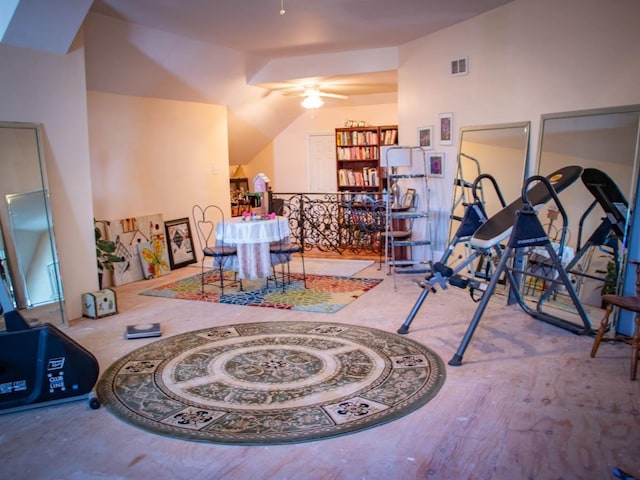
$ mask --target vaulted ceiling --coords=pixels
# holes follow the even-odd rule
[[[512,0],[265,0],[80,0],[60,0],[53,6],[44,1],[37,7],[29,0],[19,0],[13,20],[7,22],[12,37],[2,34],[3,19],[0,11],[0,32],[2,41],[32,48],[51,49],[54,42],[42,39],[41,47],[27,44],[34,40],[33,31],[54,32],[70,31],[74,36],[83,18],[88,89],[123,94],[222,104],[228,106],[230,163],[244,163],[254,156],[303,111],[298,97],[280,94],[302,91],[303,85],[318,85],[323,91],[349,96],[347,100],[326,98],[326,107],[395,102],[397,90],[398,46],[506,4]],[[172,50],[177,41],[151,42],[140,41],[140,31],[190,43],[188,50],[179,52]],[[55,44],[65,53],[69,43],[64,40]],[[56,29],[51,28],[51,17],[56,19]]]

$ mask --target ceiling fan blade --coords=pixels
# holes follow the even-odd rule
[[[320,91],[319,90],[318,95],[322,97],[327,97],[341,99],[348,99],[348,96],[339,94],[329,93],[328,93]]]

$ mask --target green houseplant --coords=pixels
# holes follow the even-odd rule
[[[102,229],[109,226],[111,222],[104,220],[96,220],[94,217],[94,230],[96,250],[98,274],[99,286],[102,290],[102,281],[105,270],[109,272],[114,272],[114,263],[122,262],[123,259],[115,254],[116,247],[116,243],[103,237]]]
[[[607,263],[606,270],[599,269],[594,272],[604,274],[604,283],[601,289],[601,295],[616,294],[617,289],[618,271],[617,265],[615,261],[609,260]]]

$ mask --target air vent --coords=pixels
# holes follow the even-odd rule
[[[451,75],[454,76],[464,75],[468,74],[468,57],[465,57],[457,59],[451,61]]]

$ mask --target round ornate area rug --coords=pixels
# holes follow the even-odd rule
[[[279,444],[327,438],[368,428],[399,418],[421,407],[437,394],[445,379],[445,367],[439,356],[424,346],[405,337],[372,328],[327,322],[263,322],[209,328],[162,339],[135,350],[111,365],[100,378],[97,387],[98,396],[108,409],[126,421],[153,432],[192,440],[236,444]]]

